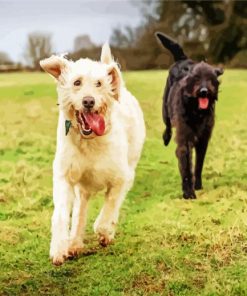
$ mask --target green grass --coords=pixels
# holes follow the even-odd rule
[[[0,75],[0,140],[0,284],[0,295],[184,295],[192,296],[205,295],[247,295],[247,104],[247,71],[228,70],[223,76],[220,96],[216,111],[217,115],[215,128],[206,159],[204,174],[204,189],[198,193],[198,199],[194,201],[186,201],[181,198],[180,179],[175,154],[175,145],[173,141],[167,149],[163,145],[161,139],[163,128],[161,117],[162,93],[166,75],[165,71],[132,72],[124,74],[127,86],[139,100],[144,111],[147,129],[147,138],[142,157],[137,170],[135,185],[129,193],[122,208],[115,243],[107,248],[100,248],[91,227],[102,205],[103,197],[91,200],[86,237],[86,253],[75,261],[68,261],[61,267],[53,267],[48,258],[50,235],[50,220],[53,208],[52,201],[52,173],[51,169],[55,146],[57,115],[55,87],[51,78],[44,74],[28,73]]]

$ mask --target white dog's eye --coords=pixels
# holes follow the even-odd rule
[[[80,81],[79,79],[75,81],[74,84],[76,86],[80,86],[81,84],[81,79]]]
[[[101,85],[102,85],[100,81],[97,81],[96,83],[96,87],[101,87]]]

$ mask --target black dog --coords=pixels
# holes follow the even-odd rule
[[[177,147],[176,152],[179,162],[179,166],[182,182],[183,197],[186,199],[192,199],[196,198],[194,189],[202,189],[202,181],[201,177],[204,160],[209,140],[214,126],[215,102],[218,97],[218,89],[219,85],[218,76],[223,74],[223,69],[215,68],[204,62],[197,63],[189,59],[184,53],[182,48],[172,39],[161,33],[156,33],[157,38],[161,41],[162,45],[170,51],[175,59],[175,63],[170,68],[163,98],[163,118],[166,128],[163,135],[164,145],[168,145],[172,135],[172,127],[176,127],[176,137]],[[192,148],[196,149],[196,162],[194,176],[192,170]]]

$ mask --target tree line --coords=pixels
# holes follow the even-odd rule
[[[223,63],[233,67],[247,67],[247,6],[245,1],[231,0],[213,0],[209,1],[199,0],[184,0],[170,1],[142,0],[144,1],[133,3],[139,6],[143,17],[139,27],[133,28],[128,26],[124,28],[115,28],[112,33],[110,40],[113,53],[123,69],[137,70],[142,69],[167,68],[172,62],[171,58],[168,52],[161,48],[155,39],[154,32],[161,31],[169,35],[178,41],[184,48],[186,53],[192,58],[198,60],[207,60],[212,63]],[[49,56],[53,53],[51,35],[42,33],[31,33],[28,37],[25,55],[25,59],[28,65],[33,69],[39,69],[39,60]],[[95,45],[86,34],[76,38],[74,44],[74,50],[68,54],[68,58],[75,59],[83,57],[87,57],[98,60],[100,52],[100,47]],[[7,63],[11,63],[9,57],[4,53],[0,53],[0,65],[4,59]]]

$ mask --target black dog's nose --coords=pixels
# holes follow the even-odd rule
[[[95,104],[95,100],[94,98],[90,96],[87,96],[83,98],[82,103],[84,107],[90,109],[88,108],[92,108]]]
[[[204,87],[200,89],[200,96],[202,97],[206,97],[208,93],[208,89],[205,87]]]

